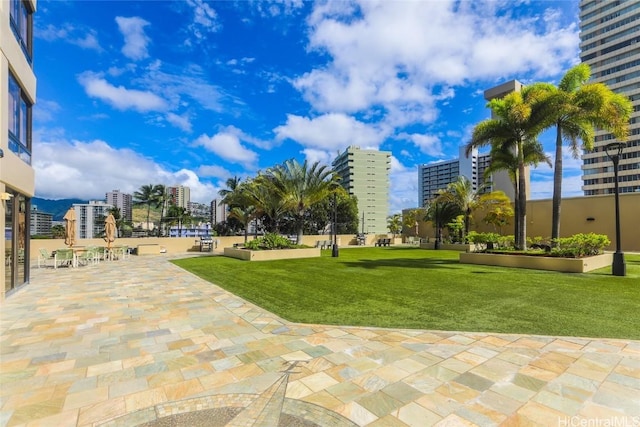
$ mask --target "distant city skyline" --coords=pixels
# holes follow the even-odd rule
[[[36,173],[36,196],[53,199],[72,197],[94,199],[115,188],[130,193],[148,183],[190,186],[192,201],[208,203],[232,176],[246,178],[291,158],[328,163],[349,145],[391,152],[390,213],[416,205],[418,165],[456,158],[459,146],[467,142],[473,126],[490,115],[481,92],[508,80],[557,82],[564,72],[579,61],[578,2],[431,1],[427,2],[212,2],[190,1],[69,2],[40,1],[34,27],[35,70],[38,80],[38,101],[34,108],[33,166]],[[552,170],[545,166],[532,171],[532,198],[549,197]],[[566,157],[564,189],[567,195],[580,195],[580,161]],[[553,137],[544,136],[545,148],[552,153]]]

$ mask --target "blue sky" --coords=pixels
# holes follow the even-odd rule
[[[38,80],[38,98],[34,113],[34,167],[36,171],[36,196],[55,199],[71,197],[101,200],[110,189],[132,192],[145,184],[188,185],[193,201],[210,202],[230,176],[248,177],[290,158],[328,163],[349,145],[392,151],[390,212],[417,206],[417,165],[458,157],[458,146],[467,142],[474,125],[489,116],[482,94],[484,90],[509,80],[556,82],[565,71],[579,61],[578,1],[451,0],[332,2],[274,1],[39,1],[35,18],[35,70]],[[565,196],[580,195],[580,162],[566,155],[563,190]],[[532,198],[551,197],[552,170],[546,165],[532,172]],[[552,154],[552,134],[542,135],[546,151]]]

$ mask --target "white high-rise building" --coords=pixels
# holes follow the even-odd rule
[[[100,237],[104,232],[104,220],[109,214],[108,210],[114,207],[113,206],[102,201],[90,201],[86,204],[75,204],[73,205],[76,215],[76,239],[90,239]]]
[[[131,194],[122,193],[118,190],[114,190],[106,193],[106,203],[120,209],[121,218],[127,221],[132,221],[132,215],[133,199]]]
[[[210,209],[211,215],[211,224],[214,225],[223,222],[227,220],[227,205],[223,203],[221,199],[215,199],[211,201]]]
[[[633,104],[633,111],[630,121],[630,135],[619,162],[619,193],[640,192],[640,2],[636,0],[580,0],[580,44],[582,61],[590,65],[592,72],[592,81],[605,83],[612,91],[628,96]],[[612,162],[607,156],[604,146],[616,140],[610,133],[603,131],[596,131],[594,150],[583,153],[583,184],[582,189],[585,196],[614,193],[614,175]]]

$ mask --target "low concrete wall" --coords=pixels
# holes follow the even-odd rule
[[[612,265],[613,254],[609,253],[585,258],[568,258],[536,256],[496,254],[478,253],[461,253],[459,257],[459,263],[484,265],[545,270],[563,272],[582,273]]]
[[[189,252],[199,252],[200,248],[198,239],[194,237],[184,237],[176,238],[164,237],[160,238],[154,237],[146,238],[118,238],[112,245],[119,246],[125,245],[131,248],[135,248],[139,245],[148,244],[156,244],[165,250],[167,254],[173,254]],[[40,247],[51,251],[67,247],[64,243],[64,239],[31,239],[30,244],[30,259],[37,259]],[[218,242],[217,246],[214,250],[215,253],[222,253],[224,248],[231,247],[235,244],[244,244],[244,236],[217,236],[212,239]],[[320,240],[332,240],[331,235],[304,235],[302,244],[312,247],[316,247],[316,242]],[[74,246],[106,246],[106,242],[100,238],[94,239],[79,239]],[[356,235],[349,234],[347,235],[338,235],[339,246],[357,245]],[[391,237],[391,235],[379,234],[370,234],[365,236],[367,245],[372,245],[376,242],[378,238]],[[254,236],[249,236],[248,240],[253,240]]]
[[[224,250],[224,256],[250,261],[262,261],[286,259],[308,258],[315,257],[320,257],[320,248],[289,249],[269,250],[256,251],[245,249],[233,248],[226,247]]]
[[[156,255],[161,253],[161,246],[158,244],[148,243],[146,244],[140,244],[136,246],[136,254],[139,255]]]

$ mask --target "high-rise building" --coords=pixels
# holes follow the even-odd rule
[[[36,101],[36,79],[33,69],[33,14],[36,9],[36,0],[12,0],[0,2],[0,99],[2,103],[0,107],[0,228],[4,236],[0,241],[0,276],[5,284],[0,287],[0,300],[4,298],[5,294],[29,281],[29,263],[30,201],[35,191],[35,174],[32,165],[32,107]]]
[[[90,201],[86,204],[75,204],[73,205],[76,215],[76,239],[90,239],[102,236],[104,232],[104,220],[109,214],[109,209],[113,208],[113,205],[100,201]]]
[[[633,0],[580,0],[580,36],[581,60],[590,65],[592,72],[592,82],[603,82],[614,92],[626,95],[633,102],[633,111],[630,123],[630,136],[620,159],[619,168],[619,193],[640,192],[640,2]],[[582,155],[583,183],[582,189],[585,196],[614,193],[614,175],[612,162],[606,154],[604,147],[615,140],[611,134],[605,131],[596,131],[594,149]]]
[[[53,216],[52,214],[43,212],[38,210],[37,207],[33,206],[30,212],[30,235],[34,235],[52,237],[52,222]]]
[[[430,164],[418,165],[418,206],[422,207],[429,201],[436,197],[439,190],[447,189],[448,184],[456,181],[459,176],[464,176],[470,181],[474,190],[478,190],[484,185],[483,192],[502,191],[511,199],[515,200],[515,189],[507,171],[498,171],[485,178],[485,171],[491,163],[491,158],[489,153],[479,154],[477,149],[473,149],[467,157],[465,145],[459,147],[459,158]],[[501,98],[512,92],[521,90],[523,86],[519,81],[513,80],[489,89],[484,92],[484,98],[488,100]],[[529,183],[529,170],[527,166],[525,180]],[[530,193],[529,185],[527,185],[527,200]],[[492,111],[492,119],[495,117]]]
[[[211,220],[211,224],[214,225],[223,222],[227,220],[227,205],[223,203],[221,199],[213,199],[210,204]]]
[[[437,162],[432,164],[423,164],[418,166],[418,206],[422,207],[429,201],[436,197],[439,190],[446,189],[449,184],[456,181],[459,176],[464,176],[472,183],[472,187],[475,191],[485,185],[484,192],[489,192],[494,189],[491,176],[488,181],[484,181],[484,172],[490,163],[490,156],[486,154],[479,155],[477,149],[472,150],[468,157],[465,153],[466,146],[459,146],[459,158],[451,160]]]
[[[167,187],[167,193],[171,202],[177,206],[187,209],[189,208],[190,198],[190,188],[181,185],[179,186],[175,186]]]
[[[347,190],[349,194],[357,197],[357,203],[360,220],[360,232],[371,234],[387,232],[387,217],[389,213],[389,189],[390,185],[389,178],[391,153],[386,151],[368,150],[363,150],[355,146],[350,146],[342,153],[337,156],[332,164],[335,171],[341,178],[340,184]]]
[[[131,194],[122,193],[118,190],[114,190],[110,192],[107,192],[105,197],[106,203],[111,205],[119,209],[120,211],[121,218],[126,221],[132,221],[132,215],[133,199]]]

